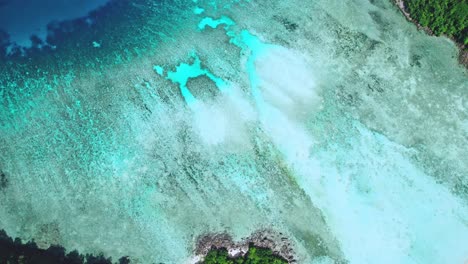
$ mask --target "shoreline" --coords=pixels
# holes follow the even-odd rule
[[[404,0],[393,0],[393,2],[398,8],[408,21],[414,24],[415,24],[418,29],[418,30],[422,30],[427,34],[431,36],[435,36],[431,29],[427,27],[424,27],[419,24],[419,22],[412,18],[410,13],[406,10]],[[449,36],[443,35],[453,41],[459,49],[458,62],[468,70],[468,51],[463,44],[459,43],[453,38]]]
[[[288,261],[288,263],[297,263],[295,256],[295,252],[292,245],[292,241],[291,241],[281,233],[277,233],[270,230],[259,230],[250,236],[241,240],[236,242],[228,233],[206,234],[199,237],[194,252],[195,257],[192,259],[198,261],[194,263],[201,263],[200,261],[204,258],[211,249],[219,249],[224,248],[228,250],[230,257],[244,256],[247,252],[251,244],[257,247],[272,249],[274,255],[279,256]]]

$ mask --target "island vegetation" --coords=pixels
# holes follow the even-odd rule
[[[223,248],[219,249],[214,249],[210,250],[202,263],[205,264],[286,264],[289,262],[281,257],[274,254],[271,249],[265,248],[257,247],[251,244],[248,251],[245,255],[236,257],[230,257],[228,253],[227,249]]]
[[[452,38],[462,45],[468,45],[468,0],[405,0],[405,5],[412,18],[416,20],[420,25],[429,29],[433,32],[434,35],[446,35]]]
[[[18,238],[12,239],[4,230],[0,229],[0,263],[13,264],[131,264],[129,257],[122,257],[117,261],[113,261],[110,257],[106,257],[101,254],[96,256],[91,254],[81,254],[75,250],[68,253],[62,246],[56,245],[52,245],[46,249],[39,248],[34,241],[24,242]],[[212,248],[206,255],[204,259],[201,263],[204,264],[286,264],[289,262],[282,257],[274,253],[270,248],[258,247],[251,243],[246,254],[235,257],[229,256],[227,249],[223,248],[218,249]]]
[[[3,264],[129,264],[130,260],[126,257],[122,257],[116,262],[112,261],[111,257],[107,258],[102,255],[95,256],[91,254],[82,255],[75,250],[68,253],[68,255],[63,247],[56,245],[52,245],[46,249],[40,249],[34,241],[24,242],[18,238],[14,239],[8,236],[4,230],[0,230],[0,263]]]

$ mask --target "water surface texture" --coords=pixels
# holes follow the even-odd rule
[[[31,40],[31,36],[42,42],[47,43],[48,25],[66,20],[70,20],[86,16],[91,11],[96,8],[105,4],[108,0],[95,0],[91,1],[73,0],[43,0],[39,1],[33,0],[4,0],[0,2],[0,30],[7,34],[12,45],[16,45],[22,47],[30,47],[34,44],[34,40]],[[92,20],[88,20],[88,23],[92,23]]]
[[[406,21],[390,0],[269,0],[169,1],[131,0],[102,2],[70,17],[59,17],[46,38],[51,48],[34,45],[15,55],[7,55],[8,42],[0,43],[4,49],[0,66],[0,169],[3,175],[0,187],[0,226],[13,236],[34,240],[40,245],[58,244],[85,253],[103,253],[116,259],[127,255],[135,263],[190,263],[197,237],[207,233],[227,232],[237,241],[261,229],[271,229],[290,238],[298,263],[462,263],[468,260],[468,74],[457,62],[457,48],[449,39],[428,36]]]

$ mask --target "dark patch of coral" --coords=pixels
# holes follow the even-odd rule
[[[0,171],[0,190],[6,188],[8,184],[8,179],[6,175],[3,171]]]
[[[274,19],[282,24],[285,28],[287,30],[291,32],[296,31],[299,27],[299,25],[297,23],[293,22],[286,18],[284,18],[276,15],[272,17]]]

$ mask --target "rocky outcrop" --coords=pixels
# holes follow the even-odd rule
[[[196,256],[206,256],[211,249],[219,249],[224,248],[228,250],[230,256],[235,258],[236,257],[245,255],[249,249],[250,245],[263,248],[268,248],[272,250],[274,254],[286,259],[290,263],[296,263],[294,249],[293,251],[292,243],[287,237],[280,233],[268,230],[260,230],[238,242],[234,242],[231,236],[227,233],[215,234],[207,234],[200,237],[199,236],[195,251]]]

